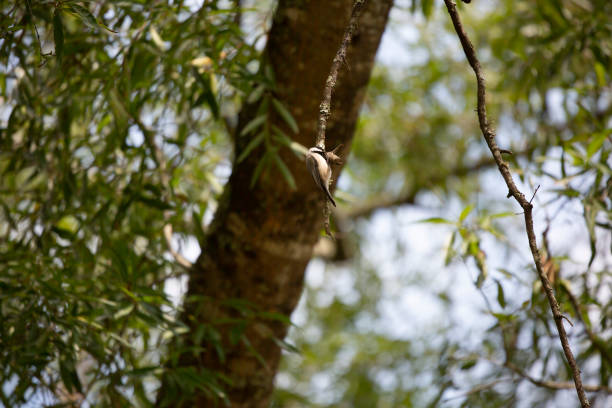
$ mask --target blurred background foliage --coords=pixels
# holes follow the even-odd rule
[[[169,253],[163,226],[173,225],[172,246],[192,258],[231,169],[233,127],[242,102],[271,77],[259,74],[260,54],[275,6],[269,2],[244,2],[240,13],[231,1],[28,1],[0,3],[0,401],[7,407],[73,403],[88,406],[150,406],[154,400],[167,342],[187,329],[176,317],[185,272]],[[306,291],[295,314],[275,397],[274,406],[359,407],[437,407],[576,406],[574,390],[557,390],[544,381],[560,384],[570,380],[550,313],[533,269],[518,207],[510,201],[479,133],[475,112],[475,82],[441,2],[430,0],[397,1],[378,58],[338,195],[345,200],[335,217],[339,237],[334,254],[323,253],[308,266]],[[527,196],[539,189],[534,199],[537,233],[562,310],[572,321],[571,342],[587,384],[600,387],[590,394],[594,406],[609,407],[612,365],[612,177],[610,157],[612,146],[612,3],[605,0],[498,0],[461,6],[464,23],[478,51],[487,78],[490,114],[495,120],[500,145],[514,153],[506,157]],[[186,388],[199,387],[222,396],[222,382],[212,373],[175,372],[174,380]],[[215,337],[205,326],[193,335]]]

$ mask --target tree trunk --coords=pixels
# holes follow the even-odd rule
[[[189,343],[198,342],[202,350],[200,354],[188,353],[177,358],[179,367],[194,367],[222,373],[233,383],[225,387],[232,407],[267,407],[271,399],[274,378],[281,355],[278,339],[286,337],[287,325],[282,320],[266,317],[257,312],[278,313],[289,317],[302,293],[304,271],[321,232],[325,199],[316,186],[304,163],[285,148],[279,153],[296,180],[297,190],[291,190],[276,167],[272,166],[260,177],[254,188],[250,187],[252,175],[264,148],[251,152],[248,158],[234,167],[202,247],[202,253],[191,272],[183,319],[190,327]],[[276,81],[275,95],[291,112],[301,131],[292,138],[308,147],[314,145],[319,105],[327,75],[350,16],[353,0],[322,0],[298,1],[280,0],[265,52],[267,60],[274,69]],[[327,147],[345,144],[342,154],[346,158],[377,49],[386,24],[392,0],[373,0],[368,2],[363,12],[332,100],[332,114],[327,133]],[[197,390],[193,395],[173,393],[167,377],[163,382],[159,399],[172,406],[214,407],[213,397]],[[253,118],[256,108],[246,105],[240,115],[239,130]],[[251,136],[236,136],[236,158],[245,147]],[[289,132],[281,117],[273,117],[272,122]],[[198,328],[213,327],[219,335]],[[241,325],[238,320],[246,318],[249,322]],[[215,337],[223,352],[214,346]],[[241,332],[246,340],[236,340]],[[338,177],[339,169],[334,169],[334,178]],[[234,299],[242,299],[239,307]]]

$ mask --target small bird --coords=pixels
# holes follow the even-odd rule
[[[330,193],[329,188],[332,172],[328,154],[319,146],[310,148],[306,156],[306,163],[308,168],[312,175],[315,182],[320,189],[324,191],[327,197],[335,208],[336,204]]]

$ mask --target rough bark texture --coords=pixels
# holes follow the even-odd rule
[[[193,365],[224,373],[234,383],[227,391],[233,407],[268,407],[273,389],[273,381],[281,355],[281,349],[273,339],[283,339],[288,329],[283,322],[260,318],[251,319],[244,332],[250,345],[240,342],[233,344],[230,333],[236,326],[219,320],[240,316],[236,309],[225,305],[228,299],[245,299],[260,311],[281,313],[289,317],[302,293],[304,271],[320,234],[325,200],[306,169],[305,164],[288,151],[280,152],[297,182],[297,190],[292,191],[274,166],[261,177],[254,188],[250,188],[251,176],[263,151],[254,150],[245,161],[235,165],[216,214],[202,245],[202,253],[190,274],[188,295],[201,297],[199,301],[186,304],[185,320],[195,332],[200,323],[212,324],[219,333],[225,354],[223,359],[205,339],[201,345],[204,350],[198,357],[179,356],[179,365]],[[319,104],[332,59],[339,45],[350,16],[352,0],[337,0],[285,1],[279,3],[266,49],[267,59],[275,70],[277,89],[276,95],[288,107],[299,125],[300,133],[293,138],[304,146],[313,146],[315,139]],[[332,101],[332,114],[327,133],[327,145],[331,147],[344,142],[343,157],[348,153],[356,121],[381,37],[385,27],[392,0],[369,1],[363,13]],[[205,407],[214,406],[208,395],[202,394],[173,405]],[[252,119],[254,108],[246,106],[240,114],[239,129]],[[236,148],[237,157],[248,142],[248,137],[237,137]],[[284,128],[282,119],[275,117],[275,124]],[[160,394],[167,395],[165,381]],[[261,359],[255,356],[251,349],[255,349]]]

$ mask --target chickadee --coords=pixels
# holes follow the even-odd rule
[[[330,193],[329,188],[332,172],[328,154],[321,148],[317,146],[314,147],[310,148],[306,156],[306,163],[308,168],[312,175],[315,182],[320,189],[324,191],[327,197],[335,208],[336,204]]]

